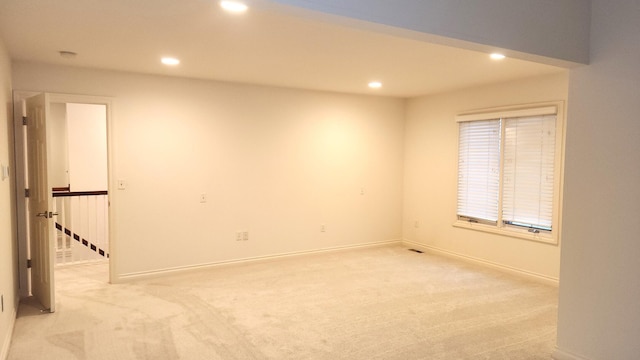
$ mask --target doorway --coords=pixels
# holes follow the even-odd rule
[[[49,223],[52,229],[48,237],[50,255],[49,270],[54,273],[57,266],[85,263],[101,263],[110,268],[111,250],[109,192],[109,148],[108,143],[112,109],[112,98],[59,94],[45,94],[46,102],[45,108],[47,129],[46,144],[48,166],[36,168],[37,176],[47,179],[49,204],[48,214],[52,214]],[[27,113],[26,99],[40,94],[35,92],[15,91],[14,95],[16,176],[17,209],[20,292],[21,297],[31,296],[34,284],[30,284],[34,276],[30,268],[31,258],[43,256],[37,253],[42,247],[30,245],[29,223],[35,215],[29,212],[29,162],[27,126],[23,126],[24,117]],[[104,282],[111,281],[112,268],[108,270],[109,276],[105,276]],[[55,286],[51,280],[52,294]],[[51,309],[56,309],[54,299]]]
[[[91,262],[108,261],[109,255],[108,230],[108,195],[107,164],[106,119],[106,104],[67,103],[51,102],[48,123],[50,130],[50,163],[49,176],[53,199],[54,212],[58,214],[55,220],[55,265],[60,266]]]

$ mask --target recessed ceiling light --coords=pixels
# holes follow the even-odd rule
[[[236,1],[221,1],[220,4],[221,7],[229,12],[240,13],[247,11],[248,7],[246,4]]]
[[[175,58],[165,57],[164,56],[161,60],[162,63],[166,65],[174,66],[179,64],[180,62],[180,60]]]
[[[378,81],[373,81],[369,83],[368,86],[373,89],[378,89],[382,87],[382,83]]]
[[[498,53],[492,53],[491,55],[490,53],[490,58],[496,60],[501,60],[505,58],[506,56],[502,54]]]

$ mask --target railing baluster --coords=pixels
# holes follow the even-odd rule
[[[55,241],[55,250],[56,258],[55,263],[58,264],[62,261],[59,257],[63,248],[62,245],[62,240],[59,232],[56,232]],[[54,199],[54,207],[53,212],[59,213],[61,209],[59,205],[58,204],[58,199]],[[57,218],[60,219],[60,216]]]
[[[72,243],[71,239],[63,230],[69,227],[69,216],[70,198],[61,198],[63,206],[63,213],[62,211],[63,219],[61,224],[62,226],[62,230],[63,238],[65,241],[65,252],[64,256],[65,260],[64,263],[74,260],[72,258]]]
[[[66,229],[70,228],[71,210],[71,198],[66,198],[65,196],[64,200],[65,208],[65,219],[63,231]],[[67,261],[73,261],[73,246],[74,246],[72,237],[70,235],[66,235],[65,231],[65,237],[67,241],[68,247]]]
[[[67,237],[64,233],[64,231],[56,233],[58,234],[57,238],[61,240],[61,249],[60,253],[61,257],[60,263],[64,264],[67,263],[67,258],[69,254],[69,250],[67,246]],[[65,225],[66,219],[65,212],[66,210],[64,205],[65,199],[63,198],[56,198],[57,207],[56,211],[59,215],[58,216],[58,220],[63,230]]]
[[[79,229],[80,224],[78,220],[78,212],[80,208],[79,205],[79,197],[74,197],[71,201],[70,213],[71,215],[71,225],[70,229]],[[78,243],[74,241],[74,250],[72,253],[72,262],[76,262],[81,260],[80,256],[80,252],[78,250],[80,247]]]

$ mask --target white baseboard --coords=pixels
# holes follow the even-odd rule
[[[9,331],[7,333],[4,339],[2,339],[2,345],[0,349],[0,359],[5,360],[7,359],[11,342],[16,319],[17,315],[17,309],[14,305],[14,308],[10,317]]]
[[[559,284],[559,279],[540,274],[500,264],[474,257],[461,254],[436,247],[404,239],[403,239],[402,243],[407,246],[416,248],[427,252],[476,264],[495,269],[532,280],[557,287]]]
[[[552,355],[552,359],[557,360],[590,360],[588,359],[580,356],[561,350],[557,347],[556,349]]]
[[[133,281],[160,277],[189,271],[200,270],[214,267],[239,264],[244,263],[271,261],[291,257],[315,254],[361,248],[389,245],[398,245],[402,243],[401,239],[391,240],[333,247],[317,249],[313,250],[301,251],[254,257],[236,259],[200,264],[162,269],[147,271],[127,273],[118,275],[116,279],[112,279],[112,283],[123,283]]]

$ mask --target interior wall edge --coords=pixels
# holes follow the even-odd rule
[[[402,243],[407,246],[416,248],[434,254],[490,268],[513,275],[540,283],[557,287],[559,286],[559,279],[541,274],[501,264],[470,256],[458,253],[433,246],[406,239],[402,239]]]
[[[112,279],[112,283],[124,283],[148,279],[163,277],[187,272],[196,271],[218,267],[261,262],[268,262],[293,257],[311,255],[334,252],[381,246],[400,245],[403,243],[402,239],[391,239],[391,240],[372,242],[350,245],[322,248],[310,250],[290,252],[261,256],[227,260],[213,262],[200,264],[145,271],[120,274],[115,278]]]

